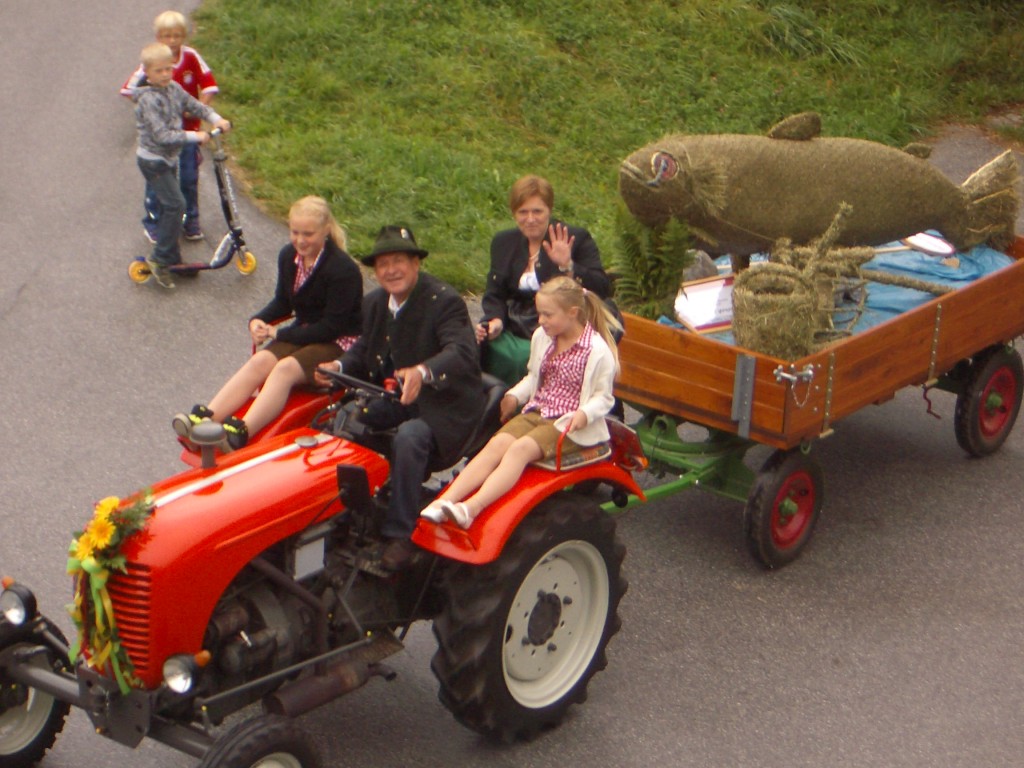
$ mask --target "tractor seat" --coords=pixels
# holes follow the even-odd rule
[[[622,465],[638,469],[646,468],[646,462],[635,431],[617,419],[606,417],[605,421],[610,435],[609,440],[592,446],[588,446],[577,452],[564,457],[560,457],[561,438],[559,442],[559,451],[549,459],[533,462],[534,466],[553,471],[567,471],[611,458]]]
[[[558,461],[558,453],[551,458],[533,462],[533,466],[552,471],[566,471],[604,460],[611,454],[611,447],[609,442],[603,442],[595,445],[585,447],[576,453],[570,454],[562,458],[559,466]]]

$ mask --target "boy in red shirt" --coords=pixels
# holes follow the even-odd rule
[[[185,44],[187,37],[187,20],[178,11],[165,11],[157,16],[153,24],[156,41],[168,45],[174,58],[174,80],[189,94],[208,106],[219,90],[212,72],[198,52]],[[198,192],[199,168],[201,157],[198,143],[190,143],[183,147],[179,161],[179,183],[186,202],[183,232],[187,240],[203,240],[199,219]],[[145,235],[151,243],[155,243],[161,207],[147,184],[144,202],[145,214],[142,221]],[[122,95],[131,98],[133,91],[143,79],[144,73],[141,67],[125,82],[120,91]],[[202,120],[186,113],[183,117],[183,130],[199,131]]]

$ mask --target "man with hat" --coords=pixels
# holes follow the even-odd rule
[[[372,252],[360,258],[363,263],[373,268],[381,287],[364,296],[362,335],[340,360],[322,366],[381,384],[385,378],[397,378],[401,384],[401,404],[406,407],[408,419],[399,424],[392,446],[389,506],[381,532],[388,540],[381,556],[381,566],[394,572],[406,566],[415,549],[410,539],[422,505],[422,485],[430,463],[452,465],[460,458],[457,454],[482,417],[484,402],[478,350],[467,307],[454,287],[419,269],[428,252],[417,245],[410,228],[385,225],[378,234]]]

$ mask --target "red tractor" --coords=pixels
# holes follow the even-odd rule
[[[599,482],[610,486],[614,503],[625,505],[628,494],[643,496],[630,473],[646,463],[633,434],[618,424],[604,455],[584,465],[528,468],[515,488],[479,516],[469,531],[421,520],[412,540],[420,547],[410,567],[398,573],[383,572],[375,558],[388,488],[387,434],[366,429],[358,415],[369,399],[390,395],[375,386],[350,380],[348,394],[320,424],[265,438],[233,454],[214,453],[222,428],[211,422],[193,433],[205,456],[202,465],[160,482],[151,488],[145,527],[125,538],[117,554],[124,569],[94,574],[78,596],[84,625],[110,616],[107,645],[68,643],[55,622],[39,612],[28,587],[6,578],[0,600],[0,763],[7,768],[34,765],[53,744],[72,705],[85,711],[98,733],[132,748],[150,737],[200,759],[200,766],[319,765],[319,759],[292,719],[360,687],[373,677],[394,678],[383,660],[402,649],[404,633],[414,620],[432,620],[438,647],[431,666],[440,683],[439,699],[464,726],[499,741],[527,738],[560,722],[571,704],[583,701],[590,677],[605,666],[605,647],[619,627],[618,604],[627,586],[621,572],[624,548],[616,536],[614,518],[581,489]],[[465,448],[469,454],[494,430],[501,387],[490,388],[488,418]],[[258,701],[263,713],[228,729],[218,728],[226,717]]]

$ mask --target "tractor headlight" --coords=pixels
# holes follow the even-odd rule
[[[27,587],[14,583],[7,586],[0,595],[0,615],[9,623],[15,626],[20,626],[36,616],[36,601],[32,592]]]
[[[170,690],[179,694],[188,693],[194,686],[197,676],[199,667],[194,657],[186,654],[179,654],[169,658],[163,663],[162,672],[164,681]]]

